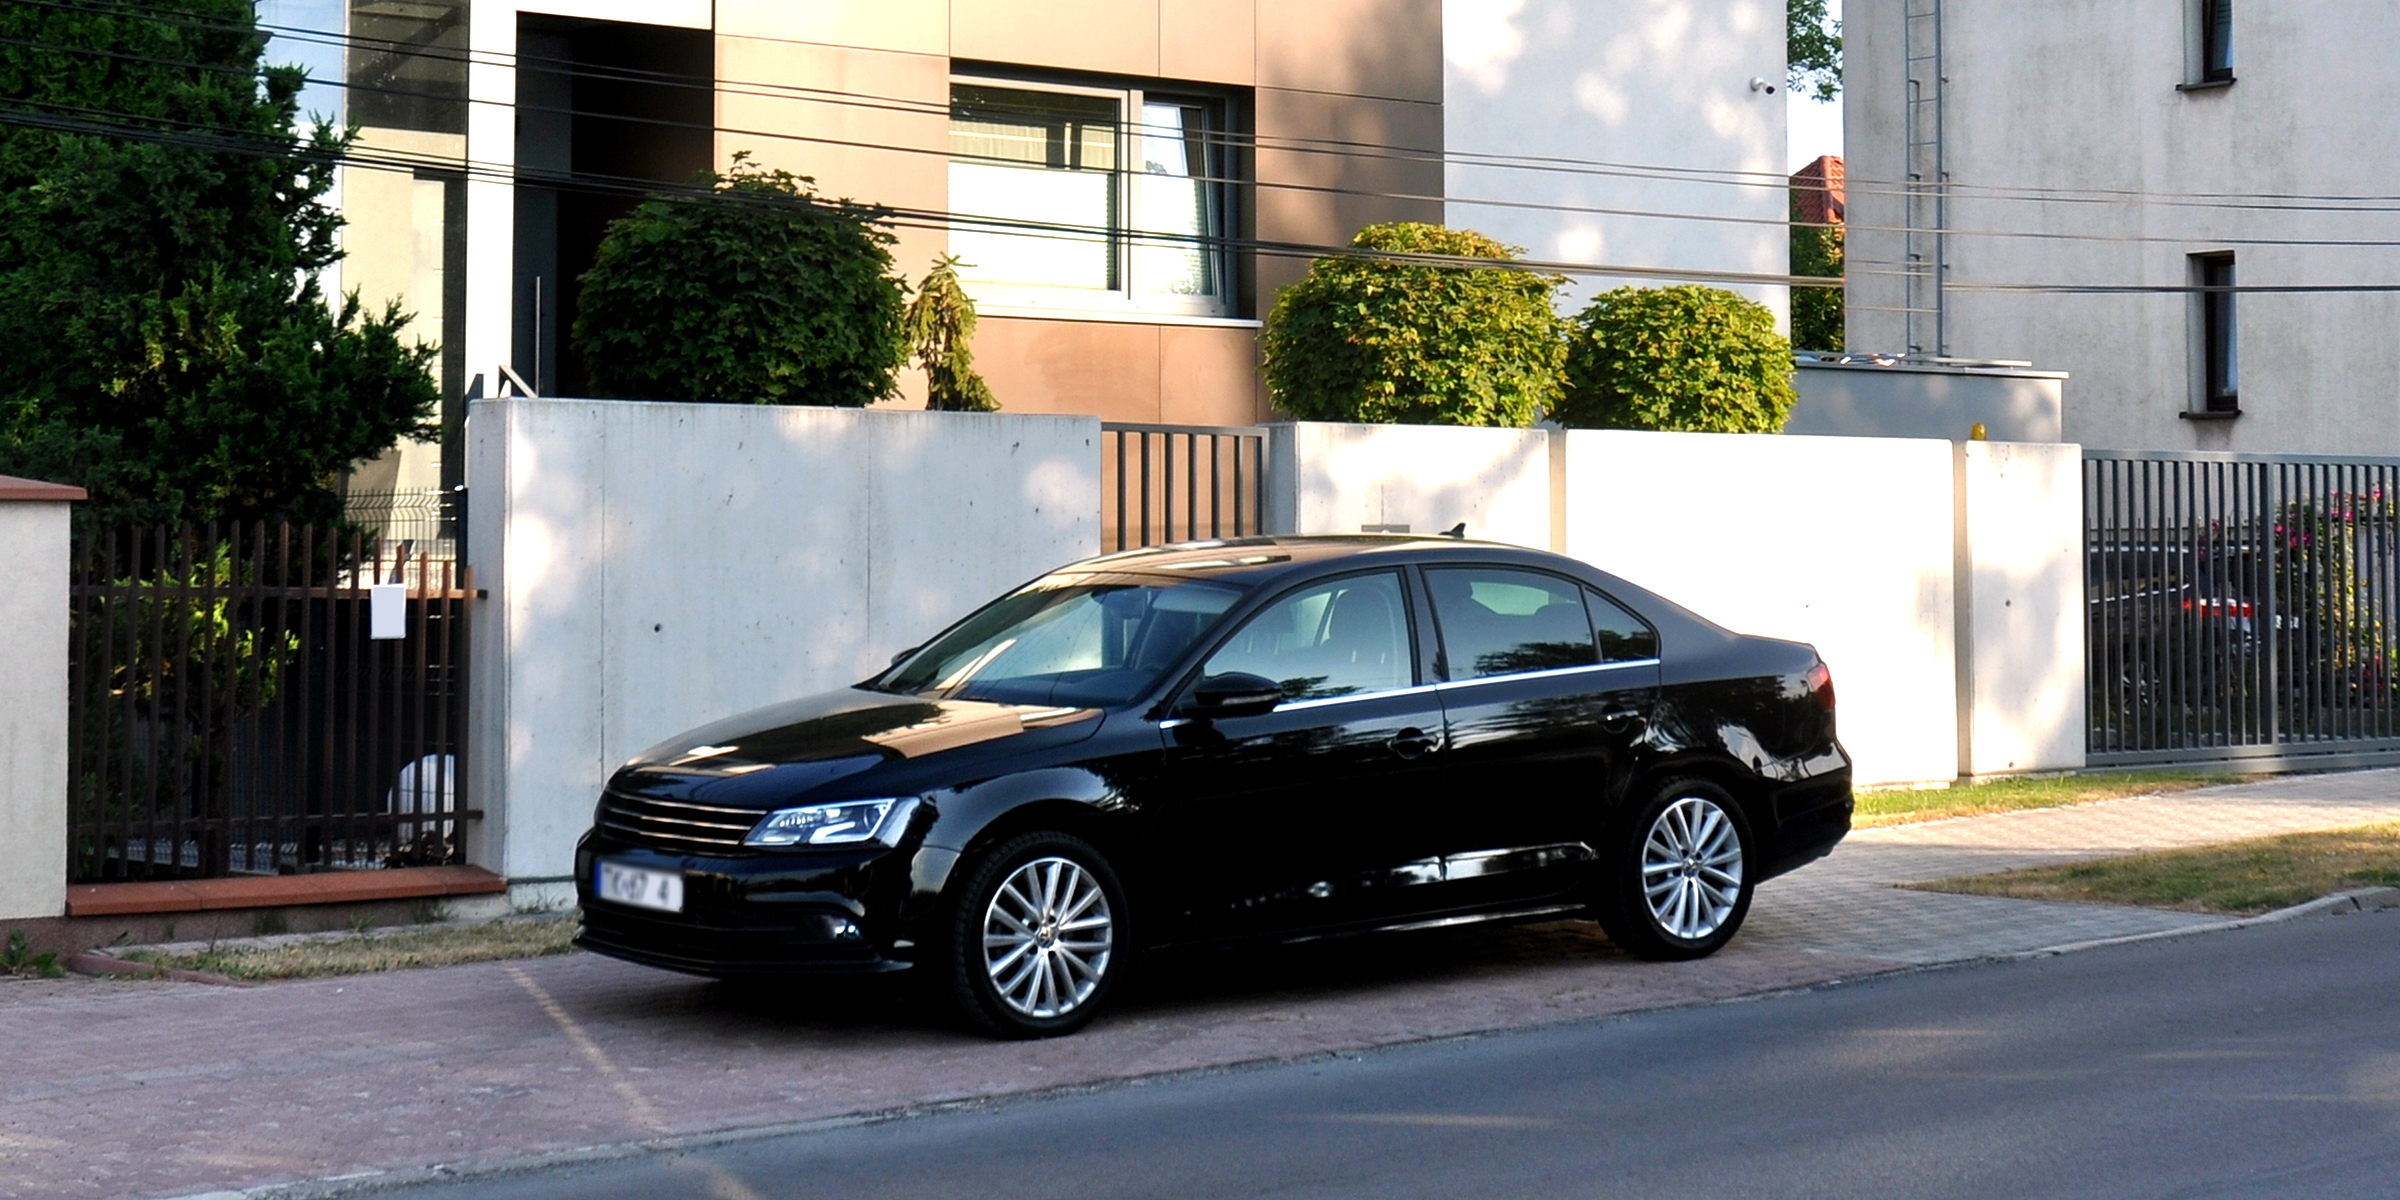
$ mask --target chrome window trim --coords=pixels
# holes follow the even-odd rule
[[[1503,682],[1557,677],[1638,667],[1658,667],[1661,660],[1653,657],[1647,658],[1488,676],[1448,681],[1434,686],[1445,688],[1462,688]]]

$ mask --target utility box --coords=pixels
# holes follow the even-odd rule
[[[1812,355],[1798,356],[1795,377],[1798,401],[1783,432],[1793,434],[1969,440],[1980,423],[1986,441],[2052,443],[2063,441],[2063,391],[2067,373],[2035,370],[2027,363],[1918,358],[1902,355]]]

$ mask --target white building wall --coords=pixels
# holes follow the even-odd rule
[[[2179,415],[2199,405],[2197,300],[2187,294],[2030,294],[1983,290],[1998,285],[2187,286],[2190,253],[2235,250],[2240,285],[2391,285],[2400,281],[2400,214],[2388,204],[2222,202],[2219,198],[2389,196],[2400,158],[2389,130],[2390,63],[2400,51],[2400,6],[2328,0],[2236,5],[2235,84],[2215,89],[2178,90],[2198,74],[2191,3],[2094,4],[2084,0],[1947,0],[1943,7],[1944,144],[1951,184],[1946,352],[1957,357],[2025,359],[2074,376],[2065,440],[2101,447],[2395,455],[2400,443],[2400,298],[2388,293],[2251,294],[2240,297],[2241,418],[2195,422]],[[1899,266],[1904,127],[1900,0],[1853,0],[1846,9],[1846,154],[1849,182],[1850,349],[1905,349]],[[2389,242],[2385,246],[2290,242]]]
[[[564,877],[606,776],[635,753],[682,730],[744,710],[857,682],[983,602],[1046,570],[1099,552],[1099,423],[1093,418],[597,401],[512,400],[478,402],[469,412],[471,553],[488,598],[479,605],[474,636],[472,794],[489,812],[469,859],[518,880]]]
[[[1782,274],[1788,265],[1784,6],[1755,0],[1447,0],[1443,3],[1446,222],[1525,247],[1529,258],[1553,262]],[[1563,311],[1578,311],[1595,293],[1630,281],[1581,275],[1561,299]],[[1735,289],[1770,306],[1782,320],[1788,309],[1788,288],[1742,284]],[[1567,159],[1581,167],[1478,162],[1478,155]],[[1681,220],[1630,213],[1683,214]],[[1753,78],[1776,90],[1752,89]]]

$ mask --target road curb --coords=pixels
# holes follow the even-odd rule
[[[1979,956],[1957,962],[2012,962],[2054,956],[2087,950],[2276,924],[2316,914],[2382,910],[2400,907],[2400,887],[2374,887],[2338,893],[2259,915],[2185,927],[2067,943],[2026,951]]]
[[[94,977],[124,977],[167,980],[246,989],[255,985],[216,974],[182,969],[167,969],[151,963],[121,958],[96,951],[87,951],[69,956],[62,965],[71,972]]]

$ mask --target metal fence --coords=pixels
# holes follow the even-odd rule
[[[2391,681],[2396,632],[2400,634],[2399,460],[2091,451],[2084,464],[2090,762],[2101,765],[2297,757],[2324,764],[2400,754],[2400,703]]]
[[[343,496],[344,519],[380,539],[396,553],[457,561],[464,541],[466,488],[353,490]]]
[[[1180,541],[1251,536],[1263,532],[1267,473],[1266,432],[1263,428],[1104,423],[1102,429],[1103,547],[1110,552]]]
[[[471,569],[359,535],[277,523],[111,531],[77,545],[71,577],[69,874],[74,882],[208,877],[462,862],[459,823],[477,816],[463,791]]]

